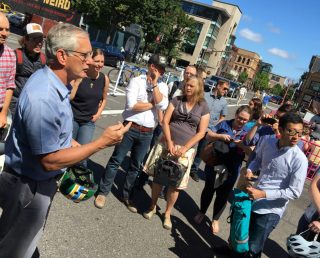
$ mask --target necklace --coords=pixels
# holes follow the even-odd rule
[[[92,81],[90,84],[90,88],[92,89],[94,85],[94,83]]]

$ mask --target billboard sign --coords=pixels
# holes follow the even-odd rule
[[[71,23],[75,25],[79,25],[80,18],[80,14],[73,9],[71,4],[71,0],[8,0],[4,2],[10,6],[13,11],[17,11],[23,13],[28,13],[33,14],[53,20]]]

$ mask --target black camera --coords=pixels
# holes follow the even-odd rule
[[[272,125],[278,122],[277,121],[275,118],[263,118],[260,120],[264,123]]]

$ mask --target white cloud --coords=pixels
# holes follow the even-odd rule
[[[268,23],[268,27],[269,31],[276,34],[280,34],[280,29],[271,23]]]
[[[241,17],[243,21],[251,22],[252,21],[252,17],[247,15],[244,15]]]
[[[268,52],[273,55],[286,59],[292,58],[295,56],[291,56],[287,51],[277,48],[270,48],[272,49],[268,49]]]
[[[242,37],[247,39],[251,41],[253,41],[258,43],[262,41],[262,36],[259,34],[254,32],[247,28],[240,30],[240,36],[242,36]]]

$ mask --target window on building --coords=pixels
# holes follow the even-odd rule
[[[246,59],[244,57],[242,60],[243,65],[244,64]]]
[[[315,81],[311,81],[309,88],[317,93],[320,92],[320,82]]]
[[[242,66],[241,68],[240,66],[238,71],[241,72],[242,70]]]
[[[251,60],[249,59],[247,59],[247,63],[245,64],[249,65]]]
[[[244,68],[244,72],[247,72],[247,68]]]
[[[311,101],[312,97],[313,96],[308,95],[304,95],[303,98],[303,100],[308,102]]]
[[[275,75],[272,75],[271,78],[271,80],[278,82],[280,81],[280,77]]]
[[[241,56],[238,56],[237,62],[241,62]]]
[[[181,47],[181,51],[182,51],[188,54],[193,55],[194,50],[197,43],[197,41],[199,37],[203,24],[201,23],[197,23],[196,26],[196,35],[193,37],[188,37],[188,34],[186,37]]]
[[[238,68],[238,66],[236,64],[234,67],[234,70],[237,70]]]
[[[211,36],[207,36],[206,38],[203,46],[207,48],[213,49],[214,48],[215,40],[216,39],[209,37]]]

